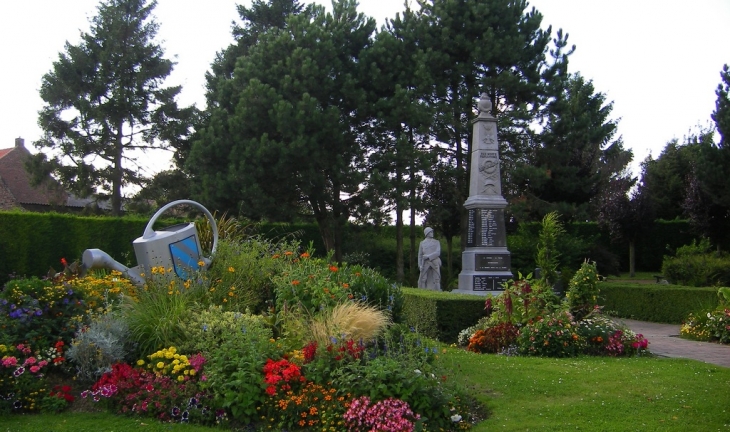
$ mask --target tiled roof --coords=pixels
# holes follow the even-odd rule
[[[68,194],[64,191],[51,179],[45,184],[35,187],[31,186],[31,177],[25,169],[24,163],[31,154],[23,145],[21,140],[20,145],[7,149],[0,149],[0,177],[6,188],[13,196],[18,204],[57,205],[65,205]]]

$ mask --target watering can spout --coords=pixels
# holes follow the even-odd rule
[[[82,256],[82,264],[84,271],[91,269],[104,268],[118,271],[131,280],[135,284],[139,286],[144,285],[145,281],[137,268],[129,268],[115,260],[105,252],[99,249],[86,249]]]

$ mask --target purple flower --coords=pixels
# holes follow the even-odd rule
[[[21,366],[16,369],[13,374],[15,377],[19,377],[20,376],[25,372],[25,368]]]

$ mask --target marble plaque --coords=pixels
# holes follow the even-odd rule
[[[480,271],[510,271],[510,255],[506,254],[501,255],[489,254],[475,254],[475,270]]]
[[[511,278],[504,276],[475,275],[473,277],[473,291],[504,291],[503,283]]]

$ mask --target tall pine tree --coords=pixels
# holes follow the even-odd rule
[[[105,0],[98,7],[98,13],[91,21],[90,33],[81,33],[81,42],[77,45],[67,44],[50,72],[43,77],[40,94],[45,104],[39,115],[39,123],[46,135],[34,145],[42,151],[29,163],[36,179],[52,173],[69,190],[84,198],[94,194],[102,198],[110,196],[113,214],[118,215],[122,210],[122,188],[126,185],[143,183],[144,179],[134,167],[135,160],[130,151],[164,148],[188,135],[193,108],[179,109],[175,101],[181,87],[162,87],[173,68],[173,63],[164,57],[164,50],[154,41],[159,25],[149,17],[157,2],[142,0]]]

